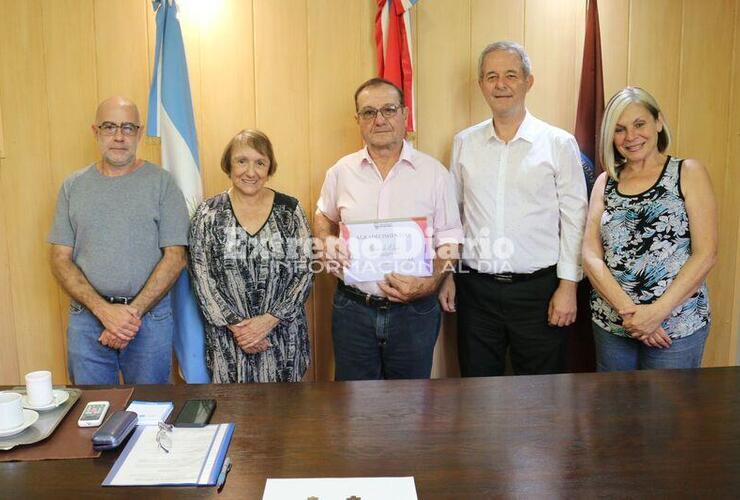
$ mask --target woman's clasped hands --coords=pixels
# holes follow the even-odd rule
[[[656,303],[651,304],[639,305],[634,304],[620,310],[619,313],[623,320],[622,325],[632,337],[642,342],[647,346],[659,348],[667,348],[671,346],[672,341],[661,325],[661,324],[671,311],[666,312]]]
[[[228,328],[232,333],[240,348],[247,353],[252,354],[266,351],[271,345],[267,338],[268,334],[280,321],[270,314],[266,313],[252,318],[248,318],[234,325],[228,325]]]

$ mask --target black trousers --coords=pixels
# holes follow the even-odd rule
[[[547,317],[549,302],[559,283],[554,269],[546,274],[524,281],[505,283],[495,281],[492,276],[482,273],[464,271],[455,275],[458,325],[458,351],[461,373],[464,377],[504,375],[507,348],[509,349],[513,371],[516,375],[560,373],[564,371],[568,335],[570,327],[550,327],[547,322]]]

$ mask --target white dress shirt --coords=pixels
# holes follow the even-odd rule
[[[559,279],[578,281],[582,280],[581,247],[587,212],[586,183],[581,165],[579,148],[573,136],[565,131],[541,121],[527,112],[515,136],[506,144],[497,137],[491,119],[461,131],[454,139],[450,169],[455,182],[465,235],[463,262],[470,267],[484,273],[530,273],[556,264]]]

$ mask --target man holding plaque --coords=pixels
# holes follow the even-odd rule
[[[435,296],[446,271],[454,265],[458,246],[462,241],[462,229],[452,180],[447,170],[435,159],[414,149],[405,139],[407,113],[402,90],[389,81],[374,78],[362,84],[355,93],[356,117],[365,145],[363,149],[342,158],[328,170],[317,205],[314,228],[323,245],[323,262],[339,279],[333,302],[332,328],[336,380],[426,378],[430,377],[433,351],[440,325],[440,309]]]
[[[575,322],[577,284],[582,279],[581,246],[587,211],[586,187],[577,144],[573,136],[532,116],[525,107],[525,96],[534,83],[529,58],[521,46],[511,42],[497,42],[485,48],[479,57],[479,86],[491,110],[492,118],[460,132],[454,139],[450,170],[455,180],[465,233],[462,273],[447,278],[440,290],[440,300],[445,311],[457,311],[459,358],[462,376],[491,376],[504,374],[507,347],[515,374],[561,373],[565,367],[565,354],[568,326]]]

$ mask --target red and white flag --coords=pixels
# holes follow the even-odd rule
[[[411,28],[409,10],[419,0],[377,0],[377,9],[375,25],[378,76],[391,81],[404,91],[406,105],[410,110],[407,121],[407,131],[415,131],[413,84],[413,72],[411,44]]]

